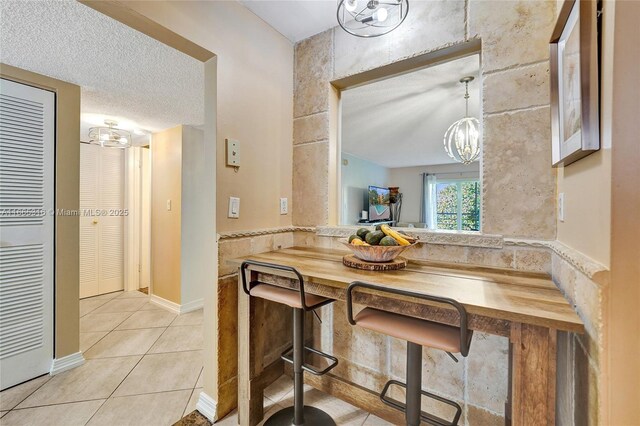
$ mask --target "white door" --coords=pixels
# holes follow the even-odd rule
[[[80,206],[82,214],[80,220],[80,297],[83,298],[112,292],[124,289],[124,169],[124,157],[122,149],[101,147],[82,143],[81,148],[80,187]]]
[[[0,78],[0,390],[49,372],[53,357],[53,305],[54,181],[55,93]]]

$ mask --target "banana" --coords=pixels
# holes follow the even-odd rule
[[[391,237],[395,239],[398,243],[398,244],[402,246],[407,246],[412,244],[404,238],[397,232],[393,230],[387,225],[383,225],[382,224],[381,229],[386,235]]]
[[[359,239],[353,239],[351,243],[351,244],[355,246],[360,246],[365,245],[367,244],[363,241]]]

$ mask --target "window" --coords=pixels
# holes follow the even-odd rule
[[[479,231],[480,227],[480,186],[478,180],[452,180],[448,181],[438,181],[436,187],[436,221],[437,229],[452,230]]]

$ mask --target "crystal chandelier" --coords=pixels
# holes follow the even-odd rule
[[[465,84],[465,94],[466,110],[465,117],[457,121],[450,126],[446,132],[444,138],[444,148],[448,155],[455,160],[464,164],[470,164],[479,157],[480,153],[479,120],[473,117],[469,117],[468,103],[469,99],[468,84],[475,79],[472,75],[460,79],[460,82]]]
[[[355,36],[367,38],[380,36],[389,33],[400,25],[405,19],[408,13],[409,7],[409,0],[340,0],[338,5],[337,14],[337,19],[340,26],[347,32]]]
[[[110,120],[104,120],[105,126],[89,128],[89,142],[103,147],[126,148],[131,147],[131,134],[129,131],[117,128],[118,122]]]

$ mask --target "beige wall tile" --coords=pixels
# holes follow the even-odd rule
[[[505,268],[514,268],[514,249],[507,247],[501,249],[497,249],[474,247],[467,247],[467,262],[471,264],[500,267]]]
[[[571,266],[564,260],[561,257],[554,253],[552,256],[552,278],[554,282],[563,293],[565,297],[573,304],[575,299],[575,285],[576,277],[579,272]]]
[[[296,144],[311,142],[323,140],[328,140],[330,136],[329,121],[329,112],[323,112],[316,114],[294,119],[293,124],[293,143]]]
[[[467,252],[466,247],[460,246],[443,245],[433,244],[423,244],[426,248],[426,256],[425,260],[440,261],[446,262],[461,263],[467,262]]]
[[[239,239],[232,239],[222,240],[218,242],[219,271],[218,273],[220,277],[227,275],[232,274],[237,272],[237,267],[227,264],[227,260],[238,257],[250,255],[252,252],[252,245],[251,238],[241,238]]]
[[[293,232],[282,233],[274,234],[273,239],[274,239],[273,244],[273,250],[284,248],[289,248],[294,246],[294,239]]]
[[[526,271],[537,272],[551,273],[551,252],[546,249],[531,249],[515,248],[515,263],[514,265],[515,269]]]
[[[438,49],[463,41],[465,37],[465,2],[461,0],[446,0],[442,1],[411,2],[409,14],[401,26],[397,28],[389,38],[390,42],[390,62]]]
[[[333,40],[332,29],[311,37],[297,44],[295,48],[294,117],[300,117],[328,110],[329,102],[329,84],[332,74],[332,44]]]
[[[339,78],[375,68],[385,64],[389,62],[390,52],[390,37],[364,38],[356,37],[346,32],[340,28],[336,28],[334,33],[335,41],[335,63],[334,78]]]
[[[263,235],[251,237],[251,254],[257,254],[272,251],[274,246],[274,234],[269,234],[267,235]]]
[[[316,246],[317,238],[315,232],[293,232],[293,245],[296,246],[306,247],[311,246]]]
[[[483,110],[485,114],[542,105],[546,105],[550,103],[549,72],[549,62],[543,62],[538,64],[485,75],[483,81]]]
[[[293,150],[293,200],[293,224],[300,226],[313,226],[326,224],[328,220],[328,178],[329,152],[328,141],[295,146]]]
[[[556,20],[555,10],[557,2],[553,1],[525,0],[504,2],[500,1],[472,0],[469,5],[470,9],[470,37],[480,37],[483,41],[483,66],[484,71],[499,69],[519,64],[526,64],[547,59],[549,55],[548,43]]]
[[[508,339],[483,333],[474,333],[469,355],[466,360],[467,364],[467,403],[482,407],[497,413],[503,413],[508,390]]]
[[[469,404],[468,403],[466,416],[468,425],[479,426],[493,426],[497,425],[504,424],[504,415],[496,414],[476,406]]]
[[[485,117],[484,127],[483,182],[483,232],[503,235],[510,237],[526,237],[542,239],[555,239],[555,171],[550,167],[551,157],[550,130],[550,112],[548,106],[539,109],[489,116]]]
[[[576,308],[581,318],[585,323],[585,327],[588,333],[592,338],[597,339],[601,336],[602,318],[602,299],[601,290],[597,284],[592,281],[582,273],[577,273],[575,282],[574,297]]]

